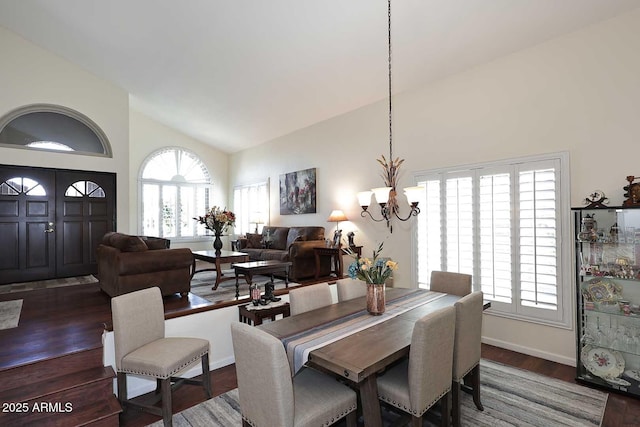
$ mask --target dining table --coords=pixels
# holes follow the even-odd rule
[[[280,339],[285,347],[293,375],[307,366],[335,375],[359,391],[364,424],[368,427],[382,426],[381,409],[378,397],[376,376],[389,366],[409,354],[414,322],[423,316],[454,304],[462,297],[423,289],[386,288],[386,312],[379,316],[370,315],[366,310],[366,296],[341,302],[258,326],[262,330]]]

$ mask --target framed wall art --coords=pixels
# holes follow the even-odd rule
[[[280,175],[279,179],[280,197],[280,215],[286,215],[316,213],[316,167]]]

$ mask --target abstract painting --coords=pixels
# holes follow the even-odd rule
[[[316,168],[312,168],[280,175],[279,185],[280,187],[280,215],[287,215],[316,213]]]

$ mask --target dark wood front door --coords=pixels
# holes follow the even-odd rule
[[[107,232],[115,229],[115,174],[107,173],[6,166],[0,165],[0,284],[91,274],[96,272],[95,249],[101,237]]]

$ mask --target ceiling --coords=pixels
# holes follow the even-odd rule
[[[387,1],[377,0],[0,0],[0,25],[130,92],[132,107],[162,123],[231,154],[387,97]],[[392,5],[393,93],[407,90],[640,7],[640,0],[395,0]]]

